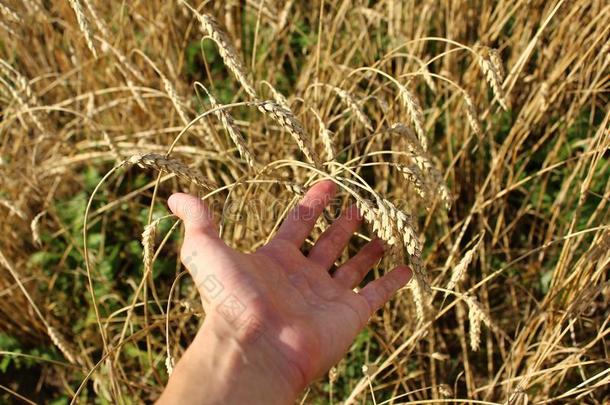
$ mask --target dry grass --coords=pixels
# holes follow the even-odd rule
[[[316,180],[330,177],[341,187],[337,206],[357,202],[368,225],[348,247],[351,254],[374,234],[384,239],[392,249],[371,277],[398,262],[411,262],[417,278],[380,311],[326,380],[311,384],[303,403],[419,403],[479,401],[483,403],[607,403],[610,380],[608,342],[610,331],[610,216],[609,5],[600,0],[499,2],[325,2],[324,6],[302,2],[136,2],[0,0],[0,213],[4,219],[0,225],[0,403],[25,397],[38,402],[62,401],[128,403],[155,399],[204,315],[192,284],[178,263],[179,223],[167,216],[165,201],[172,191],[187,190],[209,198],[220,219],[222,237],[232,246],[251,252],[271,237],[291,204]]]

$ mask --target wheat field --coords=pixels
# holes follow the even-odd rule
[[[376,235],[392,248],[370,276],[374,278],[401,261],[411,264],[416,277],[372,318],[344,359],[302,394],[303,404],[400,404],[459,403],[485,404],[608,403],[610,396],[610,4],[602,0],[395,1],[297,0],[188,1],[0,0],[0,403],[148,403],[156,399],[205,315],[191,279],[180,264],[181,223],[165,207],[173,191],[187,191],[206,199],[220,221],[223,240],[246,253],[258,249],[273,235],[284,216],[313,182],[331,178],[340,190],[331,208],[315,227],[312,242],[328,226],[340,208],[356,202],[367,224],[351,241],[344,259]]]

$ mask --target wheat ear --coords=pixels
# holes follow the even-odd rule
[[[155,240],[156,234],[156,230],[161,218],[155,220],[146,226],[142,234],[143,257],[144,269],[146,274],[151,273],[153,269],[154,247]]]
[[[210,103],[215,110],[214,114],[222,124],[233,142],[236,146],[241,156],[250,167],[254,168],[256,165],[254,158],[249,149],[238,127],[236,126],[232,116],[224,109],[220,108],[222,106],[206,88],[202,86],[208,95]]]
[[[25,99],[21,96],[20,92],[15,90],[7,81],[5,84],[11,94],[28,114],[34,124],[40,132],[44,135],[48,133],[46,127],[36,114],[35,115],[29,106],[30,101],[35,106],[39,105],[38,100],[27,79],[18,71],[3,60],[0,60],[0,69],[8,78],[15,76],[15,82],[20,86],[20,91],[25,93]]]
[[[80,0],[68,0],[76,16],[79,27],[85,38],[86,43],[88,47],[95,57],[97,58],[97,53],[93,41],[93,34],[88,23],[83,10],[79,1]]]
[[[492,328],[492,322],[490,318],[484,310],[481,305],[475,297],[471,295],[465,294],[464,297],[468,306],[469,310],[470,332],[469,331],[470,339],[470,346],[473,351],[478,351],[480,345],[481,323],[485,324],[488,328]]]
[[[420,143],[424,151],[428,150],[427,149],[427,140],[425,131],[424,126],[424,116],[423,111],[420,104],[414,95],[404,86],[400,86],[400,97],[402,101],[408,112],[414,126]]]
[[[327,161],[331,161],[334,159],[335,153],[333,144],[332,139],[332,133],[328,129],[319,115],[313,108],[312,111],[316,118],[318,122],[319,128],[319,136],[323,143]]]
[[[40,221],[42,217],[46,214],[46,211],[41,211],[43,212],[38,213],[33,219],[30,224],[31,234],[32,232],[32,238],[35,245],[40,246],[42,243],[40,233]]]
[[[466,113],[469,124],[471,128],[477,137],[482,138],[482,131],[479,122],[477,110],[472,99],[469,94],[464,91],[463,93],[464,99],[466,106]]]
[[[54,328],[50,326],[47,326],[47,333],[49,337],[53,343],[70,363],[76,363],[76,358],[69,347],[67,342],[63,336]]]
[[[308,160],[312,163],[317,166],[319,165],[319,160],[315,152],[311,147],[311,141],[305,132],[301,123],[290,110],[273,101],[264,101],[256,102],[256,105],[261,112],[267,115],[277,122],[282,127],[292,136],[300,149]]]
[[[173,373],[174,367],[175,365],[173,357],[171,355],[167,355],[165,361],[165,365],[168,376],[171,376]]]
[[[287,109],[290,109],[288,99],[278,90],[270,83],[262,79],[261,83],[267,86],[270,91],[273,98],[277,103],[281,105]]]
[[[507,104],[502,87],[501,74],[498,69],[491,60],[489,56],[489,48],[481,46],[477,48],[477,55],[478,63],[488,83],[492,89],[496,99],[500,105],[505,111],[508,110]]]
[[[411,184],[413,188],[416,192],[422,199],[426,198],[428,193],[427,188],[425,181],[422,176],[419,168],[415,165],[395,165],[404,178]]]
[[[238,54],[228,36],[220,27],[218,23],[212,16],[205,14],[201,14],[185,1],[181,0],[182,4],[189,8],[195,15],[201,26],[203,32],[211,38],[217,45],[219,53],[225,64],[251,98],[256,99],[257,95],[248,78],[245,70]]]
[[[202,177],[186,165],[178,160],[169,158],[163,155],[152,153],[135,155],[123,162],[123,165],[136,164],[145,168],[151,168],[161,172],[166,172],[171,173],[184,180],[189,181],[206,190],[213,190],[217,187],[213,183]]]
[[[489,58],[491,63],[494,67],[498,76],[500,83],[503,83],[505,79],[505,72],[500,53],[497,49],[492,48],[488,48],[488,52]]]
[[[409,284],[412,293],[414,304],[415,302],[416,314],[417,320],[420,322],[424,322],[426,313],[424,302],[424,297],[423,293],[422,284],[418,279],[416,275],[414,280]]]
[[[348,108],[357,118],[363,125],[367,129],[370,131],[373,131],[372,121],[368,118],[356,100],[351,94],[344,90],[335,86],[331,86],[332,88],[341,99],[346,104]]]
[[[109,38],[109,34],[105,24],[100,18],[96,9],[93,5],[90,0],[83,0],[83,2],[89,11],[90,15],[91,13],[92,18],[100,32],[104,38]]]
[[[17,13],[7,6],[1,2],[0,3],[0,13],[7,17],[8,18],[16,22],[20,22],[21,19],[19,17]]]
[[[452,290],[458,283],[462,281],[467,269],[469,265],[472,261],[476,253],[480,246],[483,239],[483,235],[481,235],[475,245],[471,249],[466,252],[458,264],[453,270],[450,280],[447,285],[446,290]]]

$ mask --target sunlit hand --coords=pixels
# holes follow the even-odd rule
[[[412,273],[408,267],[400,266],[378,279],[369,283],[357,293],[353,291],[370,269],[383,256],[383,245],[378,239],[370,242],[331,275],[328,271],[338,258],[361,222],[357,209],[353,205],[324,232],[306,257],[299,249],[312,230],[317,219],[337,190],[331,181],[323,181],[313,186],[283,223],[272,241],[254,253],[244,254],[229,247],[220,239],[211,214],[198,198],[184,194],[174,194],[169,200],[170,209],[185,223],[185,237],[181,252],[181,259],[193,277],[203,301],[206,318],[197,336],[177,366],[161,399],[169,403],[291,403],[311,381],[321,376],[342,358],[358,333],[366,324],[370,316],[411,279]]]

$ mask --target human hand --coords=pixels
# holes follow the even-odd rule
[[[312,230],[317,219],[336,192],[336,186],[330,181],[322,181],[313,186],[282,224],[273,240],[254,253],[246,254],[230,248],[219,237],[211,213],[200,199],[186,194],[173,194],[168,201],[171,210],[185,222],[185,236],[180,256],[194,279],[202,299],[206,315],[204,323],[193,342],[177,365],[159,403],[292,403],[300,392],[312,381],[325,373],[343,357],[354,339],[373,313],[410,280],[412,273],[407,266],[399,266],[382,277],[369,283],[357,293],[354,289],[383,254],[383,243],[378,240],[371,241],[331,275],[329,271],[362,221],[355,206],[348,208],[322,235],[306,257],[299,249]]]

